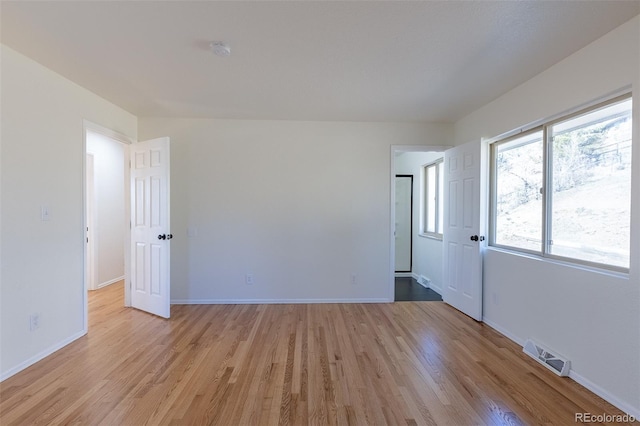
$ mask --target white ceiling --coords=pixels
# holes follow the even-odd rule
[[[640,13],[640,1],[425,1],[421,2],[325,1],[256,2],[240,1],[43,1],[1,2],[1,42],[26,55],[138,116],[203,117],[254,119],[453,122],[542,71]],[[231,44],[232,56],[227,58],[216,57],[207,49],[211,40],[225,40]]]

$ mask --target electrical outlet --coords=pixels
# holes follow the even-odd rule
[[[34,331],[40,327],[40,317],[38,313],[34,313],[29,316],[29,325],[30,331]]]
[[[356,285],[357,283],[357,276],[356,274],[352,274],[351,277],[351,283],[352,285]]]
[[[253,275],[251,274],[246,274],[245,277],[245,281],[246,285],[253,285],[254,283]]]

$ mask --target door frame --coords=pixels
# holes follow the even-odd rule
[[[433,145],[391,145],[390,150],[390,173],[389,177],[390,195],[389,201],[390,211],[390,218],[388,231],[389,233],[389,275],[388,302],[394,302],[395,298],[395,238],[394,234],[396,213],[395,210],[395,182],[396,170],[395,163],[396,155],[407,152],[443,152],[453,147],[451,146]]]
[[[414,199],[413,195],[414,189],[414,176],[405,174],[399,174],[394,177],[397,178],[410,178],[410,206],[409,231],[410,229],[409,242],[410,247],[409,254],[409,271],[399,271],[395,270],[396,265],[394,260],[394,274],[405,273],[411,273],[413,269],[413,228],[414,214],[413,210],[414,206]],[[394,237],[396,237],[395,226],[395,221],[394,224]],[[395,201],[396,201],[394,197],[394,212],[395,210]],[[394,180],[394,185],[396,182]],[[395,245],[394,248],[395,251]]]
[[[95,231],[95,180],[94,166],[95,162],[95,158],[94,154],[86,153],[85,159],[86,169],[85,175],[86,183],[85,203],[86,225],[85,229],[89,238],[85,238],[87,255],[87,288],[94,291],[97,287],[97,283],[95,263],[97,243],[97,237]]]
[[[82,148],[83,166],[82,192],[83,242],[83,306],[84,310],[83,315],[83,329],[84,333],[88,333],[88,296],[89,284],[88,275],[87,212],[87,181],[86,177],[87,169],[87,132],[96,133],[114,140],[124,145],[124,179],[125,185],[124,189],[125,205],[125,210],[123,219],[125,222],[124,253],[125,257],[124,262],[124,278],[125,282],[124,291],[124,306],[130,306],[131,295],[130,294],[130,286],[126,284],[130,282],[130,271],[131,267],[130,262],[130,242],[131,238],[130,223],[130,169],[129,146],[136,142],[135,140],[125,135],[113,130],[84,119],[83,122],[83,144]]]

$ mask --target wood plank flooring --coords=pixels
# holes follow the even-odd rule
[[[62,424],[103,425],[310,425],[574,425],[574,412],[623,414],[570,379],[557,377],[522,354],[521,348],[486,326],[472,320],[440,302],[406,302],[391,304],[242,305],[172,305],[170,321],[123,307],[122,285],[114,285],[90,294],[90,334],[0,384],[0,425]]]

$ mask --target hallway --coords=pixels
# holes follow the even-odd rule
[[[443,300],[441,295],[432,289],[426,288],[420,284],[412,277],[395,277],[395,296],[394,300],[397,302],[412,301],[441,301]]]

